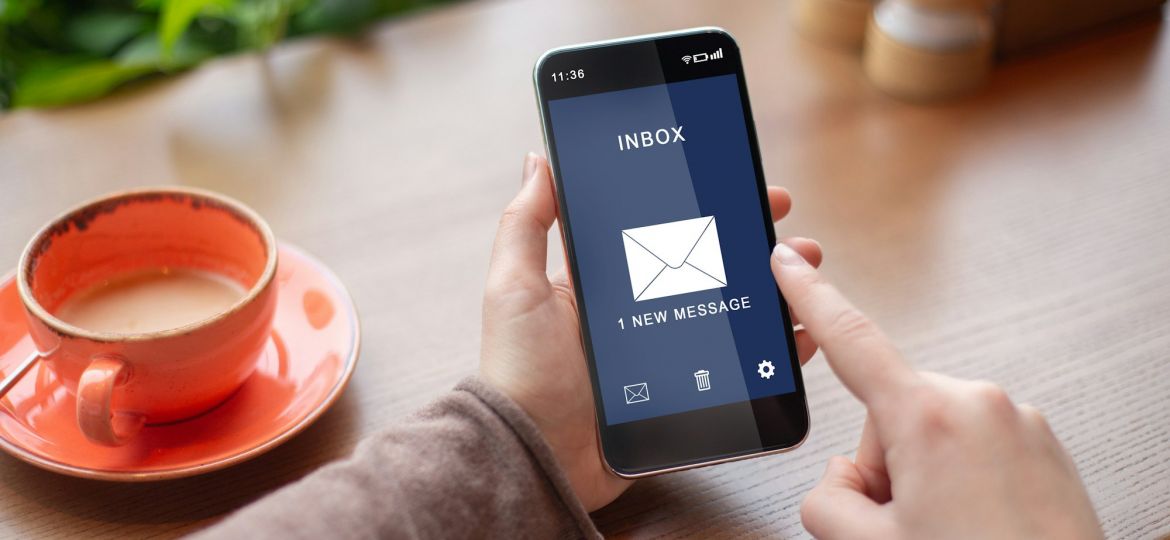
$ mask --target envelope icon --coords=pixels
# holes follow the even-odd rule
[[[624,391],[625,399],[626,404],[630,404],[649,401],[648,384],[644,382],[639,384],[628,385],[623,387]]]
[[[717,226],[714,216],[709,216],[623,230],[622,233],[634,300],[641,301],[699,291],[726,287],[727,281],[718,236]]]

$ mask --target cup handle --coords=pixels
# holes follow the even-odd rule
[[[80,378],[77,394],[77,416],[80,429],[87,438],[93,442],[107,446],[119,446],[124,444],[139,432],[144,423],[144,417],[139,414],[113,411],[112,400],[115,387],[124,380],[128,373],[126,365],[121,359],[111,356],[95,356]]]

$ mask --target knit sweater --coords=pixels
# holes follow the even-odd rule
[[[269,539],[446,538],[469,537],[517,538],[594,538],[601,537],[580,501],[575,497],[548,444],[526,413],[507,397],[477,379],[471,377],[423,409],[363,441],[348,459],[332,463],[240,510],[194,536],[199,539],[228,538]]]

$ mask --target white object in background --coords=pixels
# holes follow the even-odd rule
[[[874,11],[874,24],[890,38],[910,46],[936,52],[966,49],[984,44],[991,40],[993,33],[992,20],[985,14],[969,9],[942,10],[918,5],[911,1],[901,0],[889,0],[879,4]]]

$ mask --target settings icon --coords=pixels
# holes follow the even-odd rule
[[[773,364],[768,360],[762,360],[758,365],[757,371],[761,378],[766,379],[770,379],[775,373],[775,369]]]

